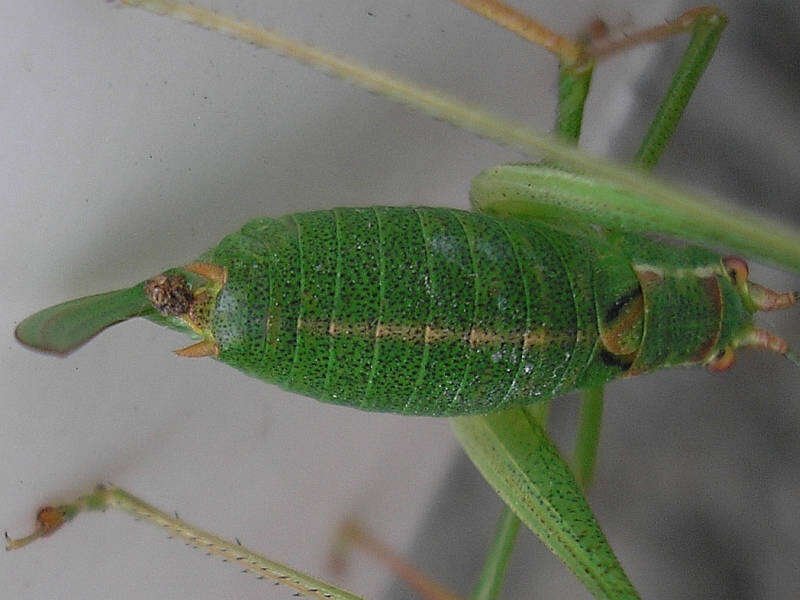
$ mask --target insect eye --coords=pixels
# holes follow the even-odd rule
[[[742,259],[738,257],[726,257],[723,262],[724,266],[732,280],[738,285],[742,285],[747,281],[749,274],[749,268],[746,262]]]
[[[718,353],[714,359],[706,365],[710,372],[717,373],[729,370],[733,365],[735,361],[735,355],[734,351],[731,347],[727,347]]]

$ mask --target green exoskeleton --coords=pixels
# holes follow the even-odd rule
[[[250,221],[192,264],[162,274],[127,289],[78,299],[36,313],[17,326],[16,337],[26,345],[49,352],[68,353],[111,324],[140,315],[200,339],[176,354],[193,358],[211,356],[250,375],[319,400],[361,409],[413,415],[450,416],[491,413],[545,401],[575,389],[586,390],[619,378],[675,366],[707,365],[713,371],[728,370],[739,347],[765,348],[798,360],[783,339],[753,324],[754,313],[789,307],[798,301],[793,293],[777,293],[749,280],[747,263],[694,246],[674,247],[639,236],[513,217],[495,217],[450,209],[415,207],[339,208]],[[493,190],[513,177],[538,185],[563,175],[553,168],[519,165],[493,169],[475,179],[475,203],[480,206],[482,185]]]
[[[287,301],[266,300],[289,316],[270,322],[265,313],[253,313],[259,331],[275,327],[273,340],[307,352],[319,341],[328,352],[323,384],[319,363],[297,370],[303,381],[290,380],[286,372],[269,374],[269,379],[329,400],[360,401],[379,409],[380,388],[368,389],[378,376],[391,380],[382,384],[414,389],[408,367],[413,359],[441,367],[457,361],[463,377],[431,379],[446,400],[472,395],[475,401],[494,402],[517,399],[512,392],[523,384],[547,397],[588,382],[597,383],[613,375],[648,370],[669,362],[718,362],[727,360],[726,348],[757,341],[783,352],[776,338],[753,338],[748,313],[765,298],[753,297],[740,263],[713,258],[706,252],[695,262],[677,263],[673,255],[685,251],[669,250],[670,257],[654,259],[642,242],[631,247],[629,237],[611,237],[576,226],[541,226],[545,232],[521,233],[533,227],[515,219],[497,221],[463,213],[382,209],[298,216],[283,222],[267,220],[249,225],[250,229],[273,228],[290,245],[283,260],[271,259],[269,244],[258,242],[267,250],[249,253],[254,262],[241,262],[243,247],[230,252],[230,244],[253,243],[254,235],[229,239],[229,246],[200,260],[226,267],[222,273],[209,272],[205,266],[184,271],[194,285],[186,298],[189,306],[170,313],[205,338],[195,350],[214,354],[252,372],[266,364],[266,338],[252,340],[241,335],[250,326],[231,328],[230,322],[248,315],[229,308],[247,298],[234,293],[240,272],[260,269],[271,283],[279,270],[307,272],[294,282],[285,277]],[[404,297],[410,312],[450,291],[444,269],[431,269],[431,261],[449,255],[433,253],[435,239],[448,241],[452,251],[461,256],[453,283],[473,278],[473,303],[440,315],[444,323],[422,317],[386,319],[384,312],[368,313],[371,305],[398,307],[398,302],[386,303],[388,289],[403,276],[420,277],[426,294]],[[347,252],[328,252],[325,245],[314,244],[311,250],[321,252],[318,262],[301,253],[304,241],[318,235],[343,241],[343,224],[360,221],[354,231],[372,265],[362,259],[350,273]],[[656,319],[671,323],[687,312],[665,301],[666,313],[649,310],[662,292],[679,299],[692,297],[689,311],[697,308],[684,342],[669,341],[670,331]],[[525,280],[521,256],[529,256],[537,271],[520,289],[525,299],[503,294],[508,303],[478,303],[478,297],[498,299],[498,290],[518,278]],[[400,412],[455,413],[460,409],[412,405],[414,395],[426,401],[436,394],[396,394]],[[614,277],[603,286],[597,285],[598,271],[586,268],[584,257],[592,254],[592,266],[609,259]],[[548,244],[552,248],[573,246],[559,255],[562,271],[543,268]],[[320,309],[350,315],[334,320],[329,313],[300,321],[317,307],[309,303],[328,295],[331,303],[320,302]],[[376,302],[336,304],[345,294],[362,292]],[[395,372],[374,366],[399,352],[402,366]],[[490,242],[497,237],[522,240],[505,246],[508,256],[501,257]],[[361,290],[357,284],[368,268],[377,277],[370,291]],[[664,354],[643,365],[645,341],[654,341],[653,352]],[[405,222],[413,223],[400,235],[382,239],[381,234]],[[539,329],[532,319],[534,305],[548,308]],[[549,366],[550,384],[529,384]],[[388,238],[402,242],[399,255],[386,251]],[[445,237],[432,236],[433,227],[448,220]],[[319,294],[302,297],[303,283],[318,286]],[[326,261],[338,263],[311,276],[307,271]],[[352,381],[366,381],[357,395],[345,388]],[[553,326],[554,317],[571,311],[561,328]],[[326,386],[335,379],[340,368],[341,392]],[[488,312],[480,318],[489,325],[476,327],[479,306]],[[399,264],[415,264],[409,273],[400,273]],[[131,305],[126,301],[119,316],[127,316]],[[448,348],[435,361],[430,356],[444,347]],[[498,327],[499,317],[516,315]],[[535,377],[524,379],[527,364]],[[478,260],[486,261],[486,271],[476,267]],[[554,243],[561,236],[569,236],[570,242]],[[33,322],[37,334],[48,329]],[[401,349],[394,353],[385,352],[393,345]],[[474,375],[465,385],[464,372]],[[457,318],[471,310],[474,317]],[[316,219],[315,228],[303,219]],[[554,346],[563,360],[555,360]],[[738,311],[741,318],[726,319]],[[285,266],[293,259],[298,268]],[[250,283],[239,286],[247,293]],[[575,294],[582,284],[585,294]],[[286,339],[294,331],[298,339]],[[294,319],[294,328],[284,327]],[[351,249],[359,243],[341,246]]]

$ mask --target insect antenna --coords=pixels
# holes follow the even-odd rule
[[[222,33],[260,47],[269,48],[288,57],[482,137],[520,151],[527,156],[545,158],[575,171],[611,182],[621,194],[608,194],[601,208],[594,195],[591,203],[581,203],[578,197],[572,197],[577,217],[601,225],[598,218],[604,214],[659,214],[653,218],[642,218],[637,227],[700,242],[715,242],[741,253],[760,257],[794,269],[800,268],[800,234],[754,214],[726,207],[724,213],[714,209],[717,203],[642,176],[641,170],[622,167],[579,151],[551,136],[540,135],[523,126],[462,102],[434,89],[416,85],[385,72],[368,68],[353,61],[280,34],[197,6],[173,0],[121,0],[124,5],[136,7]],[[606,224],[617,226],[614,216]]]

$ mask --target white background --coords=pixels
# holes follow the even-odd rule
[[[139,321],[116,326],[65,360],[30,353],[12,340],[13,326],[33,311],[62,300],[130,285],[175,264],[184,264],[252,217],[342,205],[425,204],[466,208],[469,179],[483,168],[523,157],[253,47],[163,18],[95,0],[43,1],[1,4],[0,180],[5,183],[0,206],[2,402],[0,406],[0,526],[15,536],[28,532],[36,505],[70,498],[107,479],[186,519],[298,567],[331,578],[325,564],[331,534],[340,518],[353,514],[400,550],[430,535],[430,502],[459,503],[443,496],[450,464],[460,453],[444,421],[359,413],[288,394],[245,377],[211,360],[181,360],[169,352],[187,343],[181,336]],[[697,370],[647,378],[647,392],[628,381],[612,386],[595,505],[620,558],[646,597],[713,596],[712,591],[731,582],[692,572],[691,547],[671,547],[668,532],[686,529],[699,514],[723,521],[722,531],[756,530],[741,552],[756,555],[756,567],[731,568],[752,574],[754,598],[798,592],[800,375],[776,357],[747,354],[733,373],[715,378]],[[447,1],[260,1],[213,2],[214,7],[316,43],[547,130],[553,121],[555,60]],[[8,598],[290,598],[291,591],[261,583],[121,515],[91,515],[24,551],[0,556],[0,580]],[[755,58],[746,59],[726,41],[683,133],[737,141],[730,154],[759,171],[777,164],[784,176],[798,170],[796,96]],[[639,132],[624,126],[628,110],[635,107],[638,76],[652,66],[652,50],[640,50],[599,68],[585,138],[597,152],[607,152],[609,139],[628,149]],[[682,11],[666,2],[646,9],[640,4],[518,3],[557,29],[575,32],[597,15],[627,29],[657,23]],[[705,184],[763,210],[796,219],[797,209],[780,205],[778,192],[742,189],[705,164],[711,157],[702,149],[676,150],[671,161],[710,175]],[[544,562],[544,575],[521,566],[522,589],[541,589],[542,598],[585,595],[561,566]],[[344,584],[365,597],[380,597],[390,579],[369,561],[357,561]],[[769,321],[800,346],[797,311]],[[735,391],[756,382],[742,410],[720,387],[725,380]],[[496,512],[487,508],[473,552],[480,556]],[[757,448],[762,443],[765,464],[783,463],[783,475],[764,475]],[[799,285],[762,268],[760,277],[775,286]],[[703,509],[663,514],[661,506],[689,507],[699,494]],[[755,483],[727,473],[728,465],[756,472]],[[638,483],[647,499],[641,506],[626,501]],[[470,587],[458,574],[438,573],[465,592]],[[716,564],[729,560],[700,545],[699,554]],[[621,463],[641,464],[641,473],[625,479]],[[732,25],[758,31],[757,17]],[[697,406],[713,423],[698,426]],[[777,456],[773,441],[787,439]],[[762,428],[743,430],[753,420]]]

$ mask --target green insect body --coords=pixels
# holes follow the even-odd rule
[[[210,330],[222,361],[291,390],[327,401],[373,410],[432,415],[483,413],[554,396],[581,383],[598,341],[591,275],[595,251],[589,239],[572,236],[542,224],[445,209],[417,208],[367,208],[316,212],[250,222],[238,233],[228,237],[212,252],[212,262],[225,267],[229,275],[211,314]]]
[[[228,279],[212,306],[207,330],[218,347],[219,359],[252,375],[317,399],[364,409],[426,415],[453,415],[490,412],[550,398],[573,389],[591,387],[632,371],[645,372],[664,366],[709,362],[750,323],[751,314],[730,281],[719,257],[701,248],[666,248],[635,237],[618,238],[615,243],[593,229],[571,232],[532,220],[504,219],[449,209],[381,207],[300,213],[279,219],[254,220],[221,242],[208,258],[228,271]],[[633,262],[646,258],[649,266],[636,272]]]
[[[130,288],[66,302],[27,317],[15,331],[20,342],[41,350],[66,354],[112,324],[138,315],[189,334],[200,341],[176,353],[189,357],[211,356],[261,380],[320,400],[367,410],[452,417],[451,425],[467,454],[509,507],[504,521],[515,531],[517,517],[544,541],[597,598],[638,598],[580,492],[591,480],[605,382],[667,367],[704,364],[715,371],[730,367],[736,347],[769,348],[800,364],[784,340],[752,324],[755,311],[789,307],[800,300],[798,292],[779,294],[748,281],[746,263],[693,246],[669,246],[638,234],[658,233],[726,247],[796,268],[800,261],[796,235],[751,217],[710,210],[708,204],[642,177],[640,172],[609,166],[461,103],[252,26],[191,6],[160,0],[130,3],[220,30],[281,51],[468,130],[531,154],[542,150],[548,166],[512,165],[486,170],[472,184],[473,213],[439,208],[345,208],[253,220],[189,265],[170,270]],[[6,542],[15,549],[53,531],[85,509],[119,508],[152,522],[259,575],[272,577],[314,597],[352,599],[351,595],[229,543],[184,524],[118,489],[105,487],[70,504],[40,510],[33,535]],[[726,21],[715,9],[700,8],[649,34],[653,39],[686,21],[694,24],[692,43],[636,160],[637,168],[650,168],[664,148]],[[586,390],[574,468],[564,461],[544,430],[545,409],[504,410],[550,399],[574,389]],[[562,54],[558,133],[566,142],[576,143],[593,61],[580,42],[577,55]],[[514,534],[499,534],[479,585],[498,587]],[[553,51],[549,33],[539,41]]]
[[[363,409],[421,415],[450,416],[490,412],[552,398],[573,389],[585,389],[619,377],[677,365],[712,363],[729,347],[749,336],[755,305],[735,284],[720,257],[702,248],[666,246],[632,234],[619,234],[573,224],[566,227],[530,219],[504,218],[450,209],[372,207],[310,212],[251,221],[199,259],[224,270],[225,282],[216,286],[186,270],[169,292],[151,290],[157,279],[120,292],[121,304],[160,323],[200,335],[219,360],[265,381],[320,400]],[[36,347],[25,331],[38,327],[49,310],[84,324],[81,313],[96,314],[96,303],[75,309],[77,300],[37,314],[20,324],[17,337]],[[148,307],[145,293],[162,314]],[[114,310],[111,322],[126,318]]]

